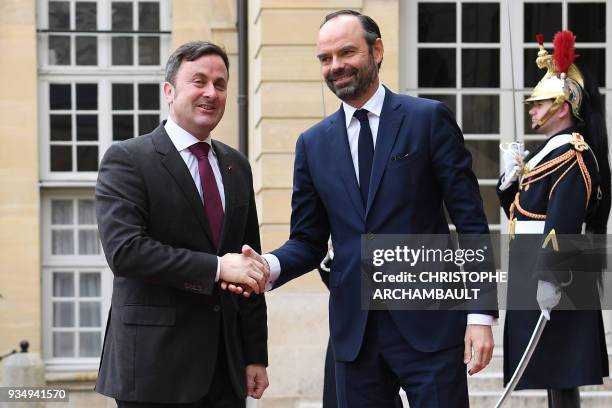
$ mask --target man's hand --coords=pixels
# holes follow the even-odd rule
[[[263,265],[264,279],[259,282],[260,286],[259,288],[261,293],[265,292],[265,286],[270,276],[270,268],[267,261],[259,254],[248,245],[242,245],[242,255],[250,258]]]
[[[487,366],[491,360],[494,344],[491,326],[485,325],[479,325],[473,324],[467,326],[464,339],[465,346],[464,349],[464,362],[466,365],[473,359],[472,367],[468,370],[469,376],[477,373]]]
[[[265,290],[265,286],[270,276],[270,268],[266,260],[248,245],[243,245],[242,250],[242,255],[251,259],[263,265],[264,273],[264,279],[259,282],[259,292],[255,293],[263,293]],[[221,288],[237,294],[241,294],[246,297],[249,297],[253,289],[245,285],[230,281],[222,280],[221,284]]]
[[[258,259],[240,254],[227,254],[220,258],[220,281],[225,282],[231,282],[237,285],[241,285],[244,289],[258,293],[262,293],[267,277],[266,267]]]
[[[550,313],[554,307],[558,305],[560,301],[562,293],[559,285],[543,280],[538,280],[537,297],[537,301],[540,308],[546,319],[550,321]]]
[[[499,187],[501,191],[505,190],[515,182],[519,178],[523,171],[524,167],[524,159],[529,155],[529,151],[522,151],[517,144],[511,143],[508,149],[503,149],[502,157],[504,162],[504,178]]]
[[[260,399],[263,393],[269,384],[266,368],[264,365],[258,364],[251,364],[246,366],[246,377],[247,395],[255,399]]]

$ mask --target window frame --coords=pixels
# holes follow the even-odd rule
[[[159,3],[160,21],[159,33],[160,43],[160,65],[112,65],[112,36],[134,36],[136,44],[138,35],[149,36],[154,34],[122,33],[113,33],[111,27],[112,21],[111,8],[112,1],[104,0],[37,0],[38,71],[39,75],[70,74],[97,73],[101,68],[117,75],[144,74],[156,75],[162,69],[165,61],[171,50],[171,0],[115,0],[117,1],[133,3],[136,9],[139,2],[152,2]],[[75,3],[82,1],[97,3],[97,30],[102,32],[83,33],[80,35],[97,36],[97,65],[76,65],[76,54],[75,42],[76,30],[72,29],[64,34],[71,37],[70,57],[71,65],[49,65],[48,37],[54,33],[48,32],[48,1],[62,1],[70,3],[70,26],[75,28],[76,8]],[[137,61],[138,47],[134,45],[133,50],[134,61]],[[135,16],[136,20],[134,24],[138,25],[136,13]]]
[[[130,83],[134,84],[147,83],[154,83],[161,84],[163,80],[163,73],[158,71],[156,75],[132,75],[128,77],[124,76],[100,74],[96,76],[90,75],[48,75],[39,77],[39,141],[40,145],[39,154],[39,161],[40,165],[39,176],[43,185],[49,186],[63,183],[67,186],[76,184],[94,185],[97,178],[97,171],[75,171],[56,172],[50,170],[50,134],[49,117],[51,113],[49,99],[49,84],[98,83],[98,142],[98,165],[106,151],[114,142],[112,132],[112,83]],[[160,120],[168,116],[168,106],[164,102],[163,89],[160,85],[160,107],[159,112]],[[151,110],[132,109],[132,115],[139,112],[147,113]],[[72,140],[71,147],[78,144],[76,140]],[[72,114],[76,111],[71,109]]]
[[[506,115],[501,114],[512,108],[512,94],[503,90],[512,87],[509,80],[510,62],[503,51],[506,33],[504,33],[504,22],[508,18],[503,2],[488,0],[454,1],[442,0],[412,1],[400,8],[400,18],[409,20],[414,17],[413,24],[400,24],[400,44],[406,44],[399,47],[406,52],[400,53],[400,88],[402,93],[416,96],[420,94],[455,95],[456,99],[455,114],[458,125],[462,128],[463,110],[463,95],[499,95],[499,133],[464,134],[465,140],[482,141],[504,141],[502,135],[508,134],[506,130],[509,124]],[[462,36],[462,3],[499,3],[500,21],[500,28],[499,43],[465,43],[460,40]],[[455,3],[456,10],[455,41],[442,43],[419,43],[418,38],[418,8],[420,3]],[[456,49],[455,88],[418,87],[418,53],[420,48],[451,48]],[[483,49],[500,49],[500,88],[462,87],[462,49]],[[493,223],[489,224],[491,231],[503,231],[504,218],[500,209],[500,223]],[[484,179],[478,178],[479,186],[490,188],[496,185],[497,179]]]
[[[52,272],[60,270],[74,273],[89,272],[100,272],[101,332],[103,337],[111,302],[112,284],[113,275],[107,263],[102,250],[97,255],[51,255],[51,202],[58,199],[76,201],[83,199],[94,200],[94,191],[90,189],[44,189],[41,198],[42,203],[41,207],[42,215],[41,219],[42,265],[42,323],[43,351],[42,356],[48,370],[53,371],[81,371],[98,369],[100,357],[53,357],[53,285]],[[79,323],[75,320],[74,332],[80,333]],[[74,298],[78,298],[76,292]]]
[[[98,64],[93,66],[73,65],[48,65],[48,41],[49,33],[43,32],[48,26],[48,5],[50,0],[37,0],[38,53],[39,61],[38,74],[39,132],[39,176],[42,186],[48,187],[55,186],[93,186],[97,178],[97,171],[51,171],[50,164],[50,122],[49,84],[98,83],[98,141],[84,144],[98,144],[98,166],[107,148],[114,142],[112,132],[112,83],[163,83],[165,62],[170,52],[171,42],[170,28],[171,24],[171,0],[119,0],[131,3],[134,10],[138,10],[138,4],[142,2],[154,2],[159,4],[160,24],[160,65],[152,65],[111,66],[111,33],[92,33],[98,37]],[[70,17],[70,27],[75,27],[76,11],[76,3],[80,1],[97,3],[97,30],[111,30],[111,17],[112,1],[100,0],[57,0],[69,3]],[[168,108],[160,85],[160,102],[159,117],[160,121],[168,115]],[[75,140],[71,140],[73,164],[73,170],[77,167],[75,146],[82,144]],[[71,46],[71,63],[74,62],[75,47]],[[136,105],[133,112],[140,112]],[[71,115],[75,115],[75,110],[71,109]],[[133,48],[136,57],[137,47]],[[74,37],[70,43],[74,45]],[[139,23],[135,20],[134,27]],[[71,133],[76,134],[76,128]]]

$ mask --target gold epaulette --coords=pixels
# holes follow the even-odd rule
[[[589,145],[585,142],[584,138],[581,134],[577,132],[573,132],[572,134],[572,138],[570,141],[570,143],[575,150],[579,152],[582,152],[589,149]]]

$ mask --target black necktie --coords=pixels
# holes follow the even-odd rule
[[[361,195],[364,206],[367,206],[370,179],[371,175],[374,151],[373,137],[367,116],[368,111],[364,109],[359,109],[354,113],[354,117],[358,119],[360,123],[360,129],[358,143],[359,182]]]

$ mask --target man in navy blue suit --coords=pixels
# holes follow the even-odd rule
[[[395,94],[380,84],[378,73],[384,50],[379,28],[371,18],[351,10],[340,10],[327,16],[319,31],[317,55],[326,84],[343,101],[340,109],[300,135],[296,145],[290,238],[282,247],[263,256],[270,266],[269,288],[275,288],[315,268],[325,254],[330,233],[335,253],[330,275],[330,332],[335,359],[339,407],[393,408],[400,385],[406,391],[411,408],[450,407],[468,407],[466,366],[471,360],[470,374],[478,372],[490,362],[493,346],[491,326],[495,321],[495,312],[471,314],[461,311],[368,311],[361,308],[360,244],[362,234],[449,234],[443,208],[444,203],[459,234],[488,234],[488,227],[476,178],[471,169],[471,156],[464,146],[462,134],[449,110],[439,102]]]

